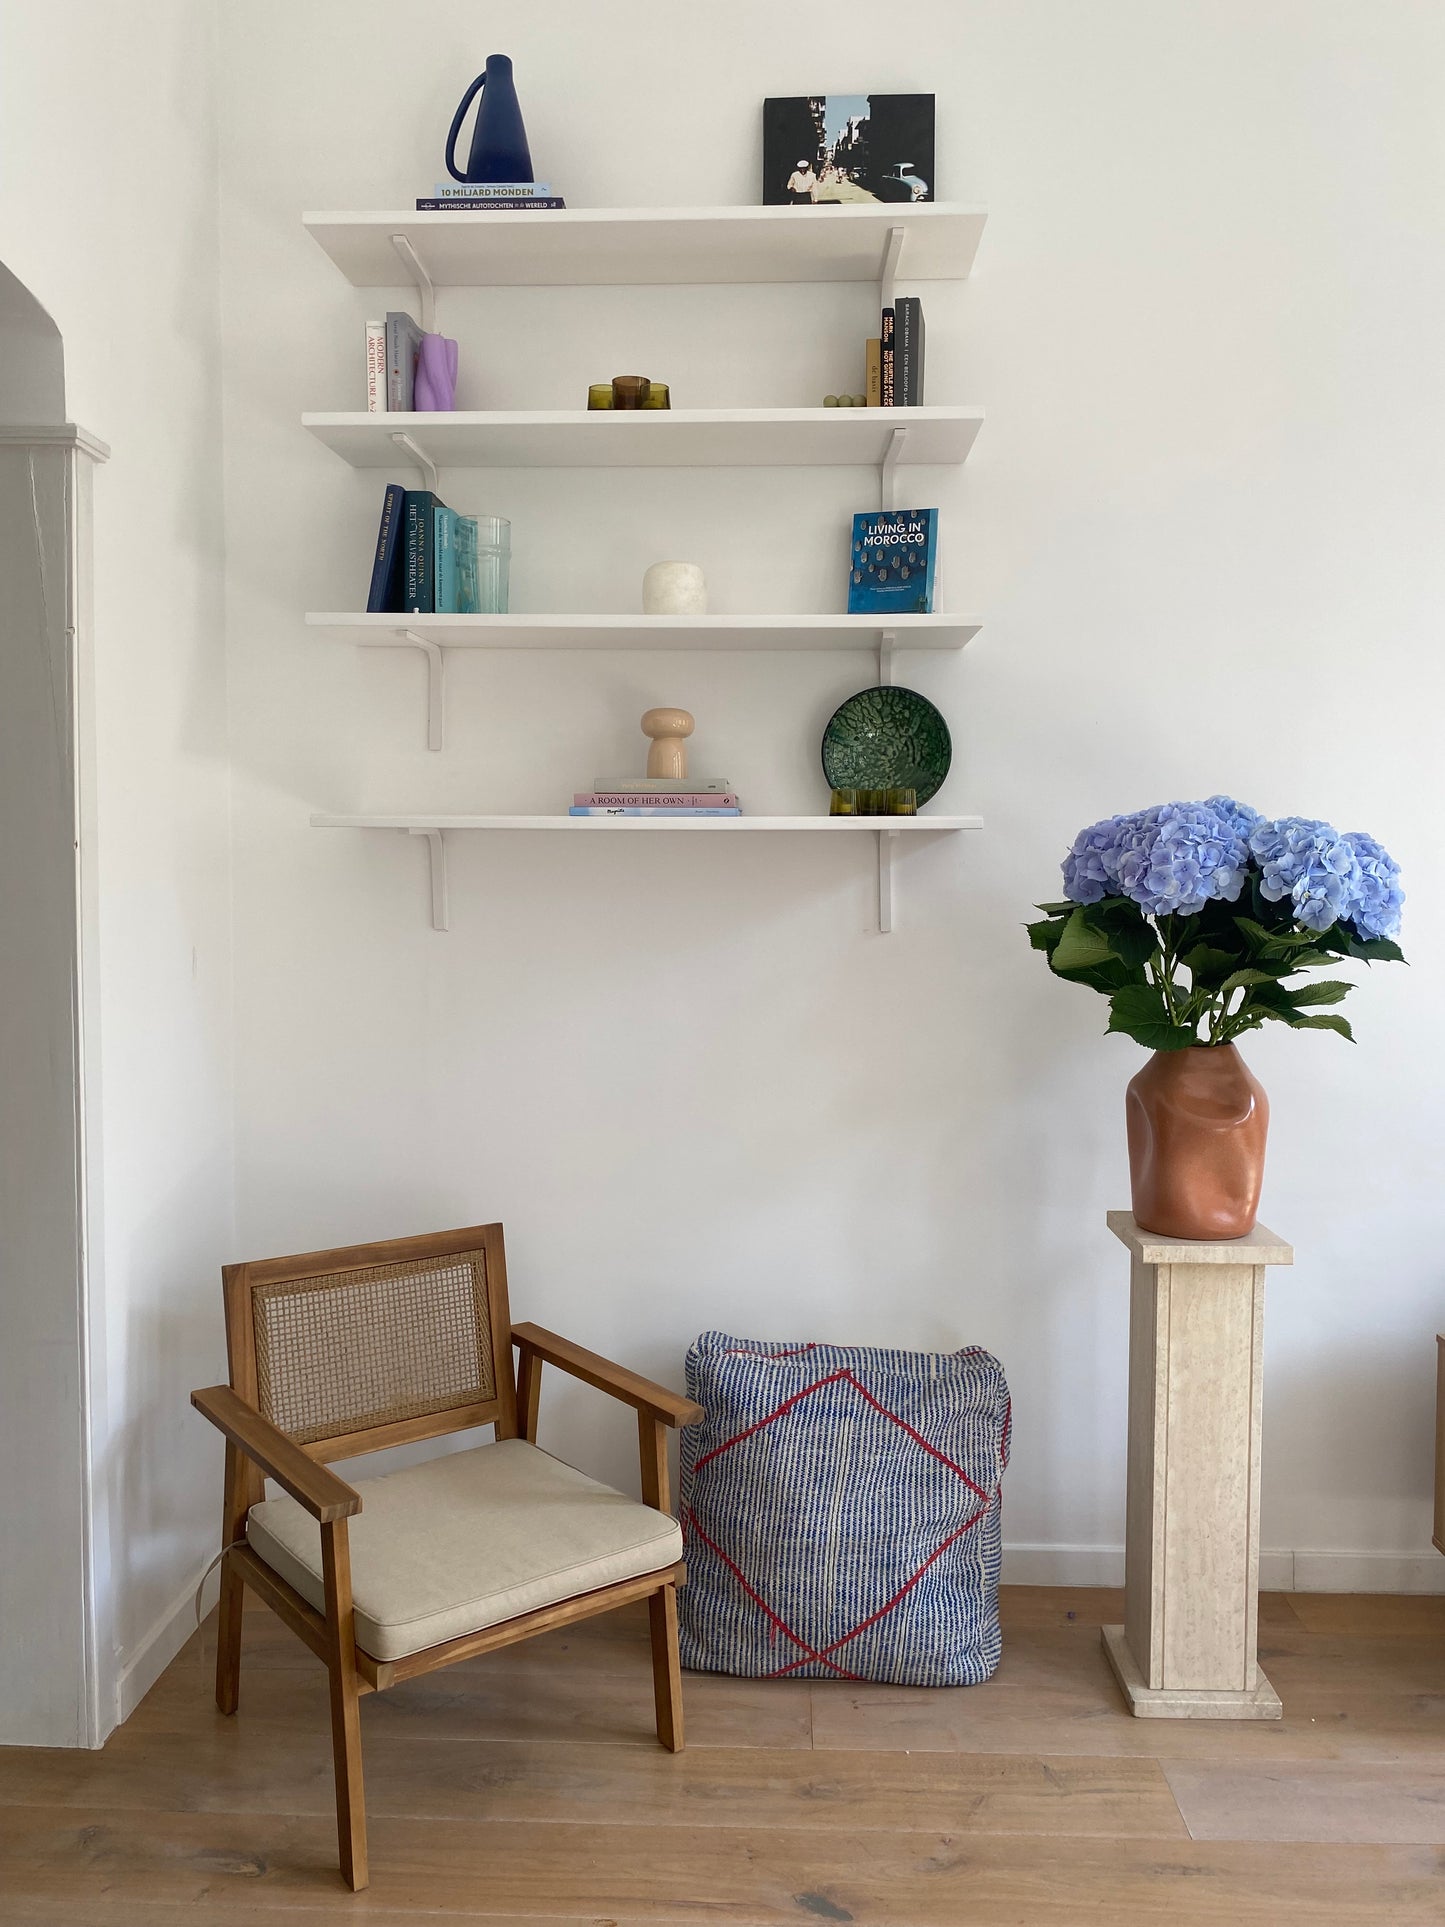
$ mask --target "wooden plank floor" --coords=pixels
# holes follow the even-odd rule
[[[362,1701],[373,1885],[349,1897],[336,1876],[326,1684],[321,1667],[263,1608],[249,1601],[240,1715],[223,1719],[210,1698],[211,1626],[196,1637],[101,1753],[0,1749],[0,1921],[81,1927],[323,1927],[485,1922],[491,1927],[687,1927],[852,1921],[872,1927],[1072,1927],[1095,1920],[1176,1927],[1439,1927],[1445,1920],[1445,1598],[1268,1597],[1261,1605],[1261,1657],[1287,1709],[1281,1723],[1136,1722],[1124,1710],[1099,1647],[1098,1625],[1121,1618],[1120,1595],[1092,1590],[1005,1589],[1005,1659],[987,1686],[954,1691],[686,1677],[689,1751],[669,1757],[654,1744],[645,1615],[629,1610]]]

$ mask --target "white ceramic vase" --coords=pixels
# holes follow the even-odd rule
[[[643,612],[648,615],[700,615],[707,613],[707,590],[702,568],[694,563],[682,561],[660,561],[647,568],[643,580]]]

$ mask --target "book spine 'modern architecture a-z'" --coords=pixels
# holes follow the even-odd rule
[[[401,525],[403,517],[405,492],[399,484],[386,484],[366,608],[369,613],[387,612],[399,608],[397,589],[397,566],[401,548]]]
[[[389,311],[386,317],[387,375],[387,407],[388,411],[409,412],[413,409],[415,367],[422,331],[411,315],[402,311]]]
[[[903,297],[896,302],[895,398],[898,405],[920,406],[923,399],[924,356],[924,322],[922,304],[918,297]]]
[[[737,818],[742,812],[738,807],[699,807],[676,809],[644,806],[610,807],[581,806],[573,805],[568,812],[571,817],[627,817],[654,818],[665,817],[690,819],[703,818]]]
[[[667,792],[638,790],[605,791],[595,790],[574,793],[573,804],[581,808],[622,808],[693,809],[740,808],[739,799],[735,793],[698,791]]]
[[[405,491],[404,504],[404,551],[402,568],[403,610],[414,613],[435,613],[433,552],[434,540],[434,512],[439,504],[436,495],[430,490]]]
[[[367,412],[372,413],[387,412],[387,371],[386,328],[384,320],[367,320],[366,327]]]
[[[895,307],[889,306],[882,309],[880,333],[880,400],[881,406],[890,407],[896,405],[895,378]]]

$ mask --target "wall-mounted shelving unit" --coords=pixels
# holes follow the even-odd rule
[[[746,816],[732,818],[606,817],[579,818],[568,815],[480,815],[342,814],[316,813],[310,818],[313,828],[395,831],[425,840],[428,847],[432,926],[441,932],[450,927],[445,838],[449,833],[483,831],[563,832],[589,835],[665,833],[735,835],[758,833],[874,834],[877,843],[879,928],[884,934],[892,929],[892,856],[897,837],[952,833],[983,828],[981,817],[943,815],[902,817]]]
[[[409,460],[433,473],[442,468],[836,466],[897,466],[962,464],[984,419],[981,409],[964,407],[872,409],[815,407],[791,409],[686,409],[624,411],[511,411],[371,414],[360,412],[303,414],[303,427],[355,468],[391,468]]]
[[[895,280],[964,279],[970,271],[986,217],[981,208],[937,203],[815,209],[759,208],[307,213],[304,226],[354,286],[372,288],[416,286],[424,329],[435,330],[437,291],[448,288],[847,282],[877,281],[880,306],[893,302]],[[339,457],[360,470],[412,463],[435,490],[443,468],[875,467],[881,508],[895,506],[898,469],[965,462],[984,417],[974,406],[922,406],[890,409],[686,409],[634,412],[545,410],[432,413],[308,412],[302,426]],[[885,624],[869,617],[753,615],[684,619],[578,615],[479,617],[317,612],[307,622],[363,646],[414,647],[428,663],[428,746],[442,747],[445,653],[448,648],[726,650],[869,649],[886,683],[896,648],[959,649],[979,630],[978,622],[951,615],[909,616]],[[428,841],[434,927],[447,928],[445,836],[464,830],[564,830],[579,833],[872,832],[878,847],[879,929],[892,928],[891,860],[898,836],[981,828],[975,817],[856,818],[751,816],[736,818],[573,818],[566,816],[316,816],[315,828],[394,829]]]
[[[978,633],[981,623],[952,615],[922,614],[893,617],[884,625],[876,617],[856,615],[720,615],[669,617],[607,614],[465,615],[415,615],[309,612],[306,621],[342,640],[369,647],[412,648],[425,658],[427,669],[427,742],[432,751],[443,748],[445,654],[448,649],[596,651],[769,652],[866,650],[876,655],[879,683],[892,681],[894,654],[899,647],[937,651],[960,650]]]
[[[302,223],[347,279],[360,288],[415,284],[425,303],[437,288],[463,287],[885,282],[891,270],[912,280],[967,279],[985,225],[985,209],[953,203],[848,205],[807,211],[787,207],[702,207],[482,212],[436,211],[306,212]]]

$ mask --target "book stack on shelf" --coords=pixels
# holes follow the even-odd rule
[[[865,390],[869,406],[920,406],[924,398],[924,353],[925,331],[922,304],[917,297],[901,297],[881,311],[880,336],[867,339]]]
[[[366,611],[370,612],[475,614],[481,610],[478,557],[478,519],[451,511],[431,490],[407,490],[390,483],[385,489]]]
[[[596,778],[592,790],[576,793],[568,815],[575,817],[681,817],[686,818],[739,817],[742,813],[738,797],[727,778],[677,778],[627,777],[619,779]]]
[[[445,182],[436,184],[432,198],[417,198],[416,211],[490,211],[562,209],[566,201],[553,193],[550,183],[521,183]]]

